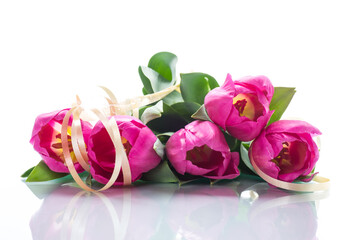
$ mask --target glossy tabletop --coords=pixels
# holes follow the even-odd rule
[[[17,239],[191,239],[315,239],[322,234],[319,230],[319,222],[327,220],[318,217],[319,208],[329,197],[329,192],[303,193],[293,193],[275,188],[257,179],[240,178],[235,181],[213,184],[199,183],[195,184],[191,183],[180,186],[176,184],[141,184],[126,188],[114,188],[101,193],[89,193],[70,185],[61,186],[55,181],[45,184],[34,183],[30,184],[22,183],[23,196],[30,200],[21,202],[10,211],[2,226],[11,225],[0,233],[4,238],[15,222],[17,218],[23,218],[22,213],[24,209],[31,210],[24,220],[17,223],[20,231],[10,233]],[[15,201],[8,200],[15,206]]]

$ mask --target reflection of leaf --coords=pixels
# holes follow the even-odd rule
[[[141,180],[155,182],[180,182],[171,170],[167,162],[168,161],[163,160],[158,166],[148,172],[144,173],[141,179]]]
[[[216,80],[211,76],[207,74],[201,73],[189,73],[187,74],[180,74],[181,78],[180,86],[183,99],[187,102],[195,102],[201,105],[204,103],[204,99],[208,92],[214,88],[219,86]]]
[[[276,87],[274,88],[274,92],[270,105],[270,110],[275,110],[275,111],[269,121],[268,125],[276,121],[280,120],[281,117],[285,111],[293,97],[295,93],[295,88],[280,87]]]
[[[62,173],[54,172],[51,170],[49,168],[42,159],[37,166],[33,169],[26,180],[26,182],[37,182],[46,181],[63,177],[69,174],[67,173]]]
[[[74,181],[71,175],[69,174],[64,177],[55,179],[45,182],[25,182],[26,185],[33,193],[35,195],[40,199],[44,198],[45,197],[60,186],[64,184],[67,184],[80,188]],[[85,171],[81,173],[79,173],[80,178],[84,180],[91,175],[87,172]]]

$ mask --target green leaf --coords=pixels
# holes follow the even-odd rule
[[[180,116],[178,112],[177,112],[170,106],[164,103],[163,104],[163,112],[161,117],[152,120],[146,124],[153,132],[161,133],[166,132],[175,132],[187,125],[188,123],[184,118]]]
[[[20,176],[23,178],[24,178],[28,177],[35,167],[36,166],[32,167],[26,171]]]
[[[146,109],[152,106],[153,105],[148,105],[146,106],[140,107],[139,110],[139,119],[141,119],[142,115]]]
[[[183,175],[177,173],[175,174],[179,180],[179,184],[180,186],[183,185],[193,182],[207,182],[210,180],[207,178],[203,178],[205,177],[191,175],[186,173]]]
[[[175,133],[173,132],[163,132],[165,133],[161,133],[155,136],[159,137],[166,136],[166,137],[170,137]]]
[[[208,115],[207,113],[204,105],[201,105],[201,106],[191,117],[194,119],[207,121],[211,121],[211,120]]]
[[[37,166],[33,169],[26,180],[26,182],[38,182],[51,180],[63,177],[69,174],[67,173],[62,173],[54,172],[51,170],[49,168],[42,159]]]
[[[92,185],[92,179],[93,179],[91,174],[89,174],[86,179],[85,182],[90,188]]]
[[[176,112],[179,115],[187,121],[190,122],[194,120],[191,116],[201,107],[200,105],[194,102],[180,102],[172,105],[171,106]]]
[[[163,132],[165,133],[161,133],[156,135],[159,140],[160,140],[162,144],[166,145],[166,143],[170,137],[175,133],[173,132]]]
[[[145,89],[147,93],[154,93],[169,87],[173,85],[173,83],[168,81],[157,72],[152,69],[148,67],[143,66],[139,66],[139,74],[142,81]]]
[[[145,95],[149,94],[146,89],[147,88],[143,87],[142,90],[143,95]]]
[[[172,92],[162,99],[164,103],[166,103],[168,105],[172,105],[179,102],[183,102],[184,101],[180,93],[179,92],[174,90],[173,92]]]
[[[235,151],[239,152],[238,151],[240,143],[240,141],[230,135],[226,132],[224,132],[222,131],[223,134],[227,143],[227,144],[232,152]]]
[[[193,120],[191,116],[200,106],[199,104],[190,102],[180,102],[170,106],[164,103],[163,104],[163,111],[160,118],[153,119],[146,124],[152,131],[160,133],[165,132],[175,132],[182,128],[186,125]]]
[[[248,149],[243,145],[248,143],[243,143],[241,144],[240,145],[240,156],[242,161],[246,166],[248,168],[254,173],[256,174],[256,173],[250,161],[248,154]]]
[[[154,93],[153,89],[152,88],[151,82],[148,76],[146,76],[143,72],[142,68],[147,68],[145,67],[139,66],[138,70],[140,78],[142,82],[144,87],[143,88],[142,90],[144,95],[146,95],[150,93]]]
[[[175,54],[168,52],[159,52],[152,56],[150,60],[149,59],[148,67],[154,70],[160,74],[160,75],[173,84],[175,82],[176,70],[177,57]]]
[[[153,146],[153,148],[157,154],[157,155],[161,157],[162,160],[164,158],[165,150],[165,145],[158,139],[157,139]]]
[[[272,98],[272,100],[270,104],[270,110],[275,110],[275,111],[269,121],[268,125],[269,125],[274,122],[280,120],[281,117],[287,108],[295,93],[295,88],[279,87],[275,87],[274,90],[274,94]]]
[[[143,66],[139,66],[139,74],[144,86],[143,91],[144,95],[151,93],[157,92],[164,89],[174,85],[176,81],[176,74],[175,69],[177,61],[177,57],[173,54],[168,52],[160,52],[151,57],[148,64],[148,67]]]
[[[158,166],[148,172],[144,173],[141,179],[141,180],[155,182],[169,183],[170,182],[179,182],[178,178],[177,178],[171,170],[167,162],[168,161],[162,161]]]
[[[204,104],[204,99],[207,93],[214,88],[218,87],[219,86],[216,80],[211,76],[207,74],[201,73],[190,73],[186,74],[180,74],[181,78],[180,86],[183,99],[187,102],[195,102],[201,105]]]
[[[147,108],[142,112],[141,117],[141,121],[145,124],[146,124],[152,120],[156,119],[161,117],[163,112],[163,103],[164,102],[160,101],[158,103],[153,106],[151,106]]]

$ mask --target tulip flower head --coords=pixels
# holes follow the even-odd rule
[[[319,151],[317,146],[311,137],[322,134],[319,130],[311,125],[303,121],[287,120],[281,120],[271,124],[265,129],[261,133],[252,143],[249,150],[249,157],[263,172],[272,177],[283,181],[290,182],[294,181],[296,179],[302,179],[311,180],[311,177],[307,176],[312,172],[319,157]]]
[[[63,110],[42,114],[36,118],[30,142],[33,146],[35,150],[39,153],[44,161],[51,170],[55,172],[69,172],[65,162],[62,146],[61,135],[61,125],[64,118],[69,109],[63,109]],[[67,135],[70,154],[76,170],[79,172],[83,171],[82,167],[78,162],[76,158],[72,148],[71,137],[71,129],[72,128],[68,127]],[[91,131],[92,127],[90,123],[85,121],[81,121],[81,125],[85,143],[86,146],[88,138]],[[71,117],[69,121],[69,126],[71,125],[72,119]]]
[[[227,144],[224,136],[220,129],[214,124],[208,121],[194,121],[178,131],[171,136],[166,145],[166,153],[169,160],[177,172],[183,175],[186,173],[193,175],[201,176],[213,179],[231,179],[237,177],[240,173],[238,168],[239,160],[239,154],[231,152]]]
[[[137,180],[143,175],[141,174],[154,168],[160,163],[161,159],[157,154],[153,148],[157,138],[150,129],[139,120],[133,117],[127,116],[114,116],[120,132],[122,143],[128,158],[131,171],[132,182]],[[95,180],[101,183],[106,184],[109,180],[113,172],[115,164],[115,148],[111,139],[102,123],[99,121],[94,127],[89,137],[89,142],[88,146],[90,171]],[[120,173],[114,185],[123,185],[123,178],[122,173]]]
[[[230,74],[228,74],[224,84],[220,87],[214,89],[207,94],[204,101],[206,110],[211,120],[228,132],[233,136],[242,141],[249,141],[255,138],[266,125],[270,118],[273,112],[268,109],[273,95],[274,89],[269,79],[264,76],[246,77],[236,81],[233,81]]]

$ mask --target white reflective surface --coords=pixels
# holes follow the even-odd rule
[[[48,193],[44,192],[43,186],[28,185],[39,196],[44,198],[40,207],[35,211],[29,220],[29,226],[33,239],[241,239],[316,239],[318,226],[317,211],[319,200],[327,197],[329,192],[297,194],[287,192],[269,186],[265,183],[252,180],[243,180],[230,183],[213,185],[201,184],[188,184],[180,187],[176,184],[149,184],[126,188],[116,188],[102,193],[92,194],[70,186],[59,187]]]

